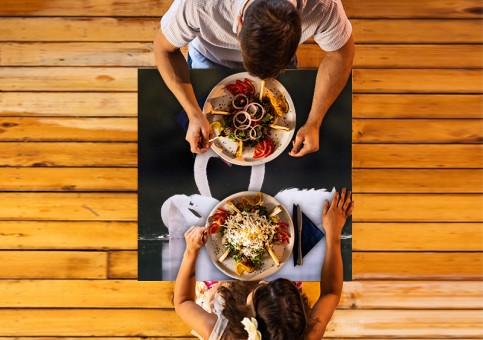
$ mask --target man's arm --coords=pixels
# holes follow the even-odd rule
[[[174,304],[176,313],[180,316],[182,320],[205,339],[208,339],[217,320],[217,316],[206,311],[195,302],[195,286],[196,282],[195,275],[195,267],[200,248],[203,244],[202,235],[208,228],[192,227],[185,233],[185,238],[187,244],[183,259],[179,270],[175,285],[174,294]]]
[[[309,312],[308,321],[308,330],[305,339],[321,339],[330,320],[334,311],[339,303],[343,285],[343,268],[341,252],[341,232],[347,218],[352,213],[353,205],[350,192],[347,194],[344,187],[339,200],[339,192],[335,194],[331,204],[325,203],[323,209],[323,221],[326,232],[326,252],[323,265],[321,270],[320,295],[317,301]]]
[[[354,54],[354,41],[352,35],[345,45],[338,50],[326,53],[318,69],[312,106],[306,123],[301,127],[297,133],[293,148],[290,152],[290,156],[299,157],[319,150],[319,132],[324,116],[344,87],[350,74],[352,66]]]
[[[186,139],[190,144],[192,153],[204,153],[209,147],[209,140],[213,135],[209,124],[197,102],[190,79],[188,66],[184,57],[179,48],[172,45],[166,38],[160,29],[154,39],[154,51],[157,67],[163,79],[168,87],[178,100],[188,116],[189,120],[189,127],[186,135]]]

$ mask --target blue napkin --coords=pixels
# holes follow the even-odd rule
[[[302,240],[301,244],[302,250],[302,258],[309,253],[312,248],[325,236],[323,232],[302,212]],[[293,251],[294,266],[298,265],[297,264],[298,254],[298,233],[299,227],[297,223],[297,208],[294,204],[293,211],[293,217],[295,237],[295,241]]]
[[[176,114],[176,120],[181,127],[182,127],[185,132],[187,132],[189,123],[189,119],[186,112],[183,110]],[[207,98],[207,96],[204,96],[197,100],[200,107],[202,109]]]

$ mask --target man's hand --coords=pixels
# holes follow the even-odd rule
[[[208,121],[204,116],[205,115],[199,114],[201,115],[194,116],[190,118],[189,125],[186,136],[186,139],[189,143],[191,148],[191,152],[199,154],[205,153],[212,144],[208,141],[215,136],[214,135],[211,129],[210,125]]]
[[[300,128],[296,135],[293,147],[289,154],[291,156],[295,157],[299,157],[315,152],[319,150],[319,126],[315,124],[311,124],[307,122],[307,123]]]
[[[327,236],[335,236],[340,237],[341,232],[347,218],[351,215],[355,203],[351,199],[351,192],[347,193],[345,188],[343,188],[340,197],[338,192],[335,193],[330,206],[328,201],[325,201],[323,208],[323,215],[322,213],[323,224],[327,234]]]

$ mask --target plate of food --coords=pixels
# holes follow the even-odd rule
[[[207,253],[217,268],[230,277],[241,280],[260,280],[277,272],[286,262],[291,255],[294,244],[294,227],[290,214],[276,199],[269,195],[260,192],[246,191],[229,196],[218,204],[209,215],[206,225],[209,229],[209,235],[206,245]]]
[[[211,125],[216,138],[213,143],[212,148],[220,157],[231,163],[244,166],[258,165],[271,161],[281,154],[291,142],[294,133],[296,121],[295,109],[290,95],[281,83],[275,79],[270,79],[263,81],[250,75],[246,72],[242,72],[227,77],[218,83],[209,94],[203,107],[203,111]]]

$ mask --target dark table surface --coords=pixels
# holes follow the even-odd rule
[[[168,231],[161,218],[160,207],[170,197],[177,194],[199,194],[193,175],[194,158],[185,139],[185,132],[174,118],[182,109],[175,97],[168,89],[156,69],[138,69],[138,217],[139,221],[138,230],[139,237],[138,280],[174,280],[163,276],[162,263],[162,250],[169,240]],[[335,187],[338,191],[343,187],[351,188],[352,180],[351,175],[352,91],[350,78],[343,90],[324,118],[320,133],[320,151],[300,158],[289,157],[290,146],[276,159],[266,164],[262,191],[273,196],[282,189],[291,188],[307,189],[311,188],[331,190]],[[316,70],[287,70],[277,78],[284,86],[293,100],[296,111],[296,132],[306,121],[311,105],[315,83]],[[228,167],[220,158],[207,164],[212,196],[220,201],[233,193],[247,190],[250,176],[250,167],[232,165]],[[206,96],[217,83],[226,77],[241,71],[220,69],[193,69],[190,74],[195,93],[199,99]],[[342,250],[344,269],[344,280],[352,280],[352,263],[351,218],[348,218],[343,231]]]

